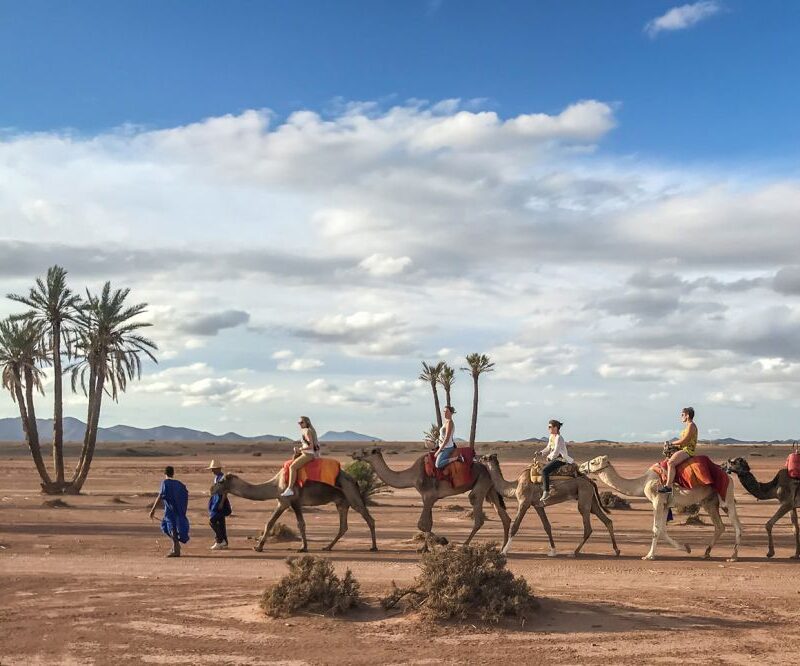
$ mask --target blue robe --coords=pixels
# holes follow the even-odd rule
[[[177,532],[178,540],[182,543],[187,543],[189,539],[189,522],[186,515],[188,507],[188,490],[183,483],[174,479],[163,479],[159,495],[163,502],[164,508],[164,514],[161,524],[162,532],[171,537]]]
[[[208,508],[209,518],[215,518],[221,516],[226,517],[232,514],[232,507],[227,497],[225,497],[225,502],[221,503],[222,493],[217,493],[210,496]],[[219,482],[225,477],[222,473],[215,476],[215,483]]]

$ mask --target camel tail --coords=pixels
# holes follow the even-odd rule
[[[609,508],[603,505],[599,494],[599,490],[597,484],[593,479],[589,478],[589,479],[593,486],[594,496],[599,506],[603,512],[607,515],[611,512]]]

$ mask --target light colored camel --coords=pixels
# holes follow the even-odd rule
[[[426,537],[422,550],[427,550],[429,541],[433,534],[432,530],[433,524],[432,508],[437,501],[444,498],[469,492],[469,499],[473,513],[473,528],[463,545],[468,545],[485,521],[483,505],[486,500],[493,504],[503,525],[504,533],[503,546],[508,540],[510,520],[502,498],[495,490],[486,467],[477,461],[473,462],[474,483],[454,488],[447,480],[439,482],[426,474],[424,466],[425,456],[421,456],[408,469],[396,471],[389,468],[380,449],[375,448],[369,451],[365,449],[351,454],[355,460],[362,460],[369,463],[379,478],[391,488],[415,488],[420,495],[423,503],[423,508],[417,526]]]
[[[766,556],[770,558],[774,556],[774,547],[772,529],[775,524],[782,516],[791,511],[791,518],[794,530],[796,546],[795,554],[791,559],[800,559],[800,527],[798,523],[797,508],[800,508],[800,480],[791,478],[787,468],[781,469],[769,483],[759,483],[750,470],[749,463],[743,458],[735,458],[727,461],[724,466],[727,471],[736,474],[745,490],[753,496],[760,500],[777,499],[780,503],[777,511],[767,522],[765,526],[768,536],[768,551]]]
[[[339,531],[335,537],[323,550],[330,551],[348,529],[347,518],[351,507],[363,517],[369,528],[372,542],[371,551],[377,551],[375,528],[375,523],[367,508],[356,483],[347,473],[340,471],[336,481],[336,487],[320,482],[308,481],[301,487],[295,486],[295,494],[290,497],[282,497],[283,487],[283,470],[263,484],[251,484],[233,474],[226,474],[221,481],[212,486],[211,493],[223,492],[255,501],[278,500],[278,505],[268,520],[254,550],[261,552],[267,537],[275,522],[290,506],[294,512],[302,541],[300,552],[307,552],[308,546],[302,507],[335,503],[339,514]]]
[[[644,475],[636,478],[626,478],[619,475],[608,458],[604,454],[580,465],[580,472],[595,475],[608,486],[623,494],[636,497],[645,497],[651,501],[654,511],[653,536],[649,552],[641,559],[650,560],[655,559],[656,547],[662,535],[674,548],[690,553],[692,548],[687,544],[681,545],[668,534],[666,526],[669,508],[679,508],[694,504],[700,504],[710,516],[715,528],[714,534],[703,555],[704,560],[710,558],[711,550],[725,531],[725,527],[720,517],[719,508],[721,503],[726,507],[734,528],[734,550],[728,561],[737,561],[742,531],[736,508],[733,482],[729,483],[726,496],[722,503],[714,487],[706,486],[688,490],[675,486],[672,493],[667,494],[657,493],[662,484],[659,475],[654,471],[649,469]]]
[[[530,482],[530,467],[526,467],[515,481],[508,481],[503,477],[497,455],[492,454],[481,458],[489,470],[495,489],[504,497],[517,499],[518,511],[513,521],[503,553],[508,553],[514,538],[528,509],[532,506],[539,516],[550,543],[549,557],[557,554],[552,535],[551,527],[540,499],[542,492],[542,484]],[[559,480],[553,483],[549,499],[545,503],[545,507],[567,501],[577,501],[579,511],[583,520],[584,530],[583,539],[574,552],[576,558],[592,533],[590,514],[596,515],[606,527],[609,533],[615,555],[621,554],[615,539],[612,521],[607,515],[600,501],[596,486],[588,477],[581,477]]]

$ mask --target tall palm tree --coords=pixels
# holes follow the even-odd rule
[[[88,400],[87,424],[81,456],[70,485],[69,492],[78,493],[87,477],[94,453],[103,394],[107,394],[116,402],[120,393],[125,391],[129,380],[140,378],[143,359],[148,359],[157,362],[153,352],[157,350],[156,343],[137,333],[141,329],[152,325],[136,318],[146,311],[147,304],[126,305],[125,301],[129,294],[129,289],[112,290],[110,282],[106,282],[100,294],[96,295],[87,291],[86,303],[76,318],[75,363],[70,368],[73,391],[80,385]]]
[[[445,363],[441,361],[434,364],[428,364],[422,361],[422,366],[423,370],[419,376],[419,379],[430,384],[433,394],[436,419],[439,428],[442,428],[442,418],[440,409],[440,405],[437,388],[437,383]]]
[[[42,489],[51,493],[53,485],[44,463],[42,456],[37,427],[33,396],[35,390],[43,394],[42,383],[43,372],[39,366],[47,361],[40,347],[41,329],[30,320],[17,320],[10,318],[0,322],[0,371],[2,375],[2,387],[10,392],[13,401],[17,403],[25,439],[42,482]]]
[[[451,394],[452,386],[455,382],[455,370],[445,362],[443,366],[438,378],[438,382],[444,389],[446,397],[446,405],[451,405]]]
[[[81,306],[81,298],[67,287],[66,280],[67,270],[57,265],[48,268],[46,279],[37,278],[28,295],[8,294],[8,298],[29,307],[30,311],[18,316],[32,321],[43,333],[43,340],[45,349],[53,368],[54,384],[53,434],[52,451],[55,482],[58,486],[64,483],[63,432],[62,345],[69,353],[70,347],[70,326]]]
[[[467,367],[462,367],[461,369],[470,373],[473,380],[473,400],[472,415],[470,435],[470,447],[474,449],[476,433],[479,397],[478,384],[480,374],[494,371],[494,364],[486,354],[473,353],[466,356]]]

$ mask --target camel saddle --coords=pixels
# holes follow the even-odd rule
[[[425,474],[429,477],[434,478],[438,481],[446,481],[450,482],[453,488],[471,485],[474,481],[473,464],[475,453],[474,449],[467,447],[457,448],[458,455],[464,460],[455,460],[449,463],[442,469],[437,469],[435,465],[436,456],[435,452],[430,452],[424,456],[424,466]]]
[[[307,481],[313,481],[322,483],[336,487],[336,481],[339,475],[341,465],[337,460],[330,458],[318,458],[309,462],[297,471],[296,484],[301,488]],[[283,482],[284,486],[288,483],[289,473],[289,467],[294,459],[285,462],[283,466]]]
[[[558,469],[556,473],[549,476],[550,482],[555,482],[574,478],[581,476],[578,465],[573,463],[565,463]],[[530,479],[533,484],[542,484],[542,470],[544,466],[539,460],[534,460],[529,469]]]
[[[730,478],[721,467],[712,461],[707,456],[699,455],[694,455],[676,467],[675,481],[679,487],[686,489],[692,489],[704,486],[713,486],[722,500],[726,497],[728,486],[730,482]],[[662,484],[666,483],[668,470],[668,457],[650,468],[659,475]]]

